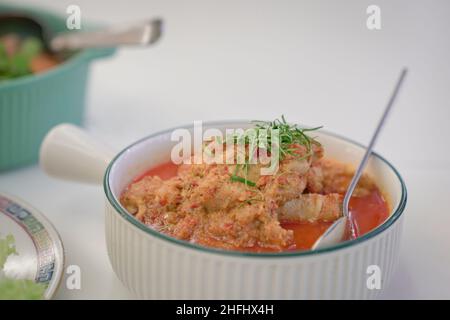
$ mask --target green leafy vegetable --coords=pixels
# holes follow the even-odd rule
[[[308,135],[308,133],[322,128],[323,127],[307,128],[301,128],[294,124],[289,124],[282,114],[281,119],[276,119],[270,122],[264,121],[254,121],[256,134],[252,136],[247,135],[241,136],[235,135],[227,137],[227,141],[231,141],[248,145],[248,156],[245,157],[245,163],[242,165],[236,165],[235,170],[231,178],[232,181],[240,182],[250,186],[256,186],[256,183],[248,180],[247,177],[250,163],[250,159],[256,152],[257,148],[261,148],[266,149],[269,154],[273,153],[276,149],[279,153],[279,160],[282,160],[289,155],[303,159],[311,157],[314,154],[313,145],[321,146],[315,138]],[[295,152],[298,149],[292,146],[297,144],[306,147],[306,154],[302,156]],[[272,134],[272,130],[278,130],[278,141],[274,141]],[[243,176],[237,174],[241,171],[243,172]],[[273,148],[276,145],[278,149]]]
[[[4,44],[0,42],[0,75],[6,73],[8,69],[8,57],[6,49]]]
[[[46,284],[37,283],[32,280],[24,279],[12,279],[2,276],[2,270],[9,255],[16,255],[18,254],[15,247],[15,241],[12,235],[8,234],[5,238],[0,237],[0,300],[17,300],[22,299],[33,300],[42,299],[46,289]]]
[[[17,254],[14,243],[15,241],[13,236],[9,234],[3,239],[0,236],[0,270],[3,269],[3,268],[8,256],[13,254]]]
[[[315,145],[320,146],[320,143],[314,138],[306,134],[309,132],[318,130],[322,128],[322,126],[311,128],[301,128],[294,124],[289,124],[282,114],[281,119],[276,119],[272,122],[258,121],[253,121],[259,130],[265,130],[269,133],[267,139],[269,143],[266,146],[269,152],[271,151],[272,139],[271,134],[271,130],[279,130],[279,140],[278,142],[281,161],[285,156],[290,155],[296,156],[295,149],[291,148],[293,144],[301,145],[306,147],[307,153],[303,157],[304,159],[313,155],[313,150],[312,146]]]
[[[33,37],[29,37],[24,40],[20,48],[19,54],[29,60],[38,55],[42,53],[43,49],[43,47],[42,42],[38,40],[39,39]]]
[[[14,56],[9,60],[9,75],[12,77],[18,77],[23,76],[30,73],[29,66],[29,62],[24,55],[19,55],[19,54]]]
[[[32,73],[30,66],[32,60],[43,52],[43,45],[41,41],[37,38],[32,37],[28,37],[23,40],[18,48],[9,53],[6,47],[6,43],[2,43],[2,39],[0,39],[0,80],[3,80],[20,77]]]
[[[256,186],[256,183],[239,176],[233,175],[231,177],[232,182],[233,181],[241,182],[243,183],[250,186]]]
[[[4,278],[0,280],[0,300],[38,300],[43,299],[46,288],[45,284],[37,283],[31,280],[20,279],[14,279]]]

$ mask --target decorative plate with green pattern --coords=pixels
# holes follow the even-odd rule
[[[49,299],[53,296],[61,281],[64,265],[64,254],[61,239],[51,223],[39,212],[22,201],[14,197],[0,193],[0,299]]]

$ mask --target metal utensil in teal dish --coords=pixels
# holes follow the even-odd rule
[[[90,64],[92,60],[113,55],[115,48],[106,49],[89,49],[81,50],[55,68],[41,74],[29,75],[6,81],[0,83],[0,171],[33,163],[37,161],[40,144],[46,132],[55,125],[62,122],[68,122],[76,124],[82,124],[85,106],[86,88]],[[53,33],[57,33],[67,31],[65,18],[40,10],[5,5],[1,4],[0,13],[13,12],[31,16],[44,22],[46,26]]]

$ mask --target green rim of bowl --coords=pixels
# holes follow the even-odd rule
[[[380,234],[396,222],[400,217],[404,211],[407,201],[407,190],[403,179],[395,167],[383,157],[372,151],[372,156],[376,157],[390,167],[397,177],[401,185],[401,197],[398,206],[388,219],[383,223],[368,233],[353,240],[346,241],[333,246],[315,250],[295,251],[272,253],[259,253],[235,251],[219,249],[203,246],[174,238],[151,228],[136,219],[124,209],[112,192],[110,187],[109,180],[111,169],[119,158],[130,149],[148,139],[164,134],[168,133],[176,129],[191,127],[187,125],[185,126],[179,126],[162,131],[157,132],[143,138],[128,146],[115,156],[107,168],[104,178],[104,191],[109,202],[120,216],[141,230],[148,234],[173,244],[179,245],[185,248],[190,249],[197,250],[204,253],[210,253],[229,256],[256,258],[277,258],[310,256],[319,254],[328,253],[360,244]],[[238,121],[229,120],[231,121],[213,121],[205,122],[205,125],[243,124],[249,124],[250,121],[236,120]],[[336,134],[321,130],[324,133],[339,139],[343,140],[360,147],[365,148],[364,145]]]

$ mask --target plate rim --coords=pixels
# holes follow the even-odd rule
[[[48,233],[50,238],[56,249],[55,254],[55,260],[58,265],[55,269],[55,274],[50,281],[44,293],[44,299],[49,300],[53,298],[60,287],[62,283],[63,275],[65,268],[66,258],[65,249],[61,237],[59,233],[53,224],[41,211],[37,209],[26,201],[21,198],[6,192],[0,190],[0,196],[8,199],[24,208],[42,224],[44,228]],[[0,214],[5,214],[4,212],[0,211]],[[14,219],[11,219],[16,223],[18,222]]]

